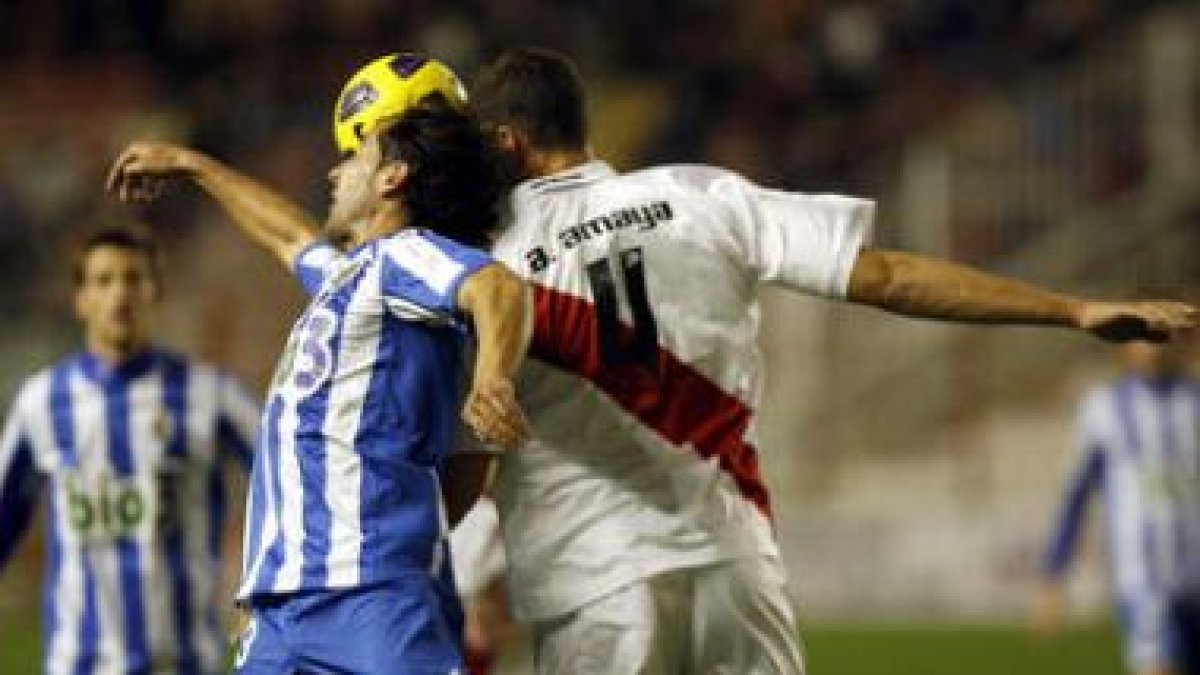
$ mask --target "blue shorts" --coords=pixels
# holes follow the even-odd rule
[[[358,588],[317,591],[258,597],[251,601],[251,620],[240,641],[234,672],[246,675],[322,674],[401,675],[456,675],[463,672],[460,607],[456,598],[449,598],[442,580],[418,573],[387,582]]]
[[[1127,664],[1135,672],[1155,667],[1169,666],[1182,675],[1200,675],[1200,598],[1189,597],[1177,598],[1148,596],[1135,599],[1125,599],[1118,603],[1125,635],[1125,648]]]

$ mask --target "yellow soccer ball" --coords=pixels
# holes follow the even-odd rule
[[[364,137],[371,132],[380,120],[397,115],[427,96],[438,94],[455,107],[463,107],[467,99],[466,89],[452,70],[442,62],[412,53],[398,53],[378,58],[356,72],[343,87],[334,110],[333,131],[336,144],[340,152],[349,153],[358,151]]]

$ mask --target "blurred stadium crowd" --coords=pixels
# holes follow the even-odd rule
[[[0,107],[0,130],[6,159],[0,179],[0,228],[7,272],[28,271],[30,247],[53,246],[57,233],[97,214],[101,194],[94,188],[114,145],[137,128],[173,134],[320,200],[329,144],[324,137],[333,91],[353,63],[369,55],[405,48],[427,49],[467,72],[500,46],[531,41],[568,50],[584,64],[590,78],[651,83],[666,111],[629,160],[707,160],[764,180],[812,189],[869,192],[878,159],[898,150],[898,141],[944,120],[963,101],[1037,67],[1070,61],[1096,40],[1155,3],[1112,0],[1029,1],[1025,0],[846,2],[767,0],[740,2],[597,0],[553,4],[519,1],[430,2],[245,0],[237,3],[141,0],[115,4],[91,0],[52,2],[7,1],[0,31],[0,79],[7,93]],[[163,216],[187,222],[189,210]]]

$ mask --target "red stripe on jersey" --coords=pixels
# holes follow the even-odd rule
[[[595,309],[589,301],[546,287],[534,284],[535,324],[530,354],[539,360],[581,376],[616,401],[618,405],[673,444],[691,444],[703,458],[719,457],[720,467],[733,478],[741,493],[770,518],[771,512],[769,496],[761,477],[756,449],[743,439],[751,417],[751,410],[740,400],[722,390],[694,369],[660,346],[657,350],[654,366],[631,364],[610,365],[603,363]],[[620,342],[628,345],[633,338],[633,329],[620,323]]]

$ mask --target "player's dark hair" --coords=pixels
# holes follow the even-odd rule
[[[485,247],[499,222],[499,205],[502,189],[497,153],[472,116],[446,105],[440,105],[433,101],[424,102],[382,126],[379,135],[380,152],[385,161],[404,161],[410,172],[400,188],[409,226],[430,230],[466,245]]]
[[[510,125],[524,132],[535,147],[546,150],[578,150],[586,147],[588,132],[585,89],[574,64],[564,55],[548,49],[525,47],[507,50],[479,71],[471,95],[471,102],[482,123],[489,126]]]
[[[147,230],[130,226],[106,226],[92,231],[80,240],[76,246],[73,258],[72,271],[73,279],[76,286],[81,285],[85,278],[85,265],[90,254],[98,248],[109,247],[135,252],[145,257],[151,270],[152,278],[156,285],[160,284],[161,277],[162,257],[159,245]]]

